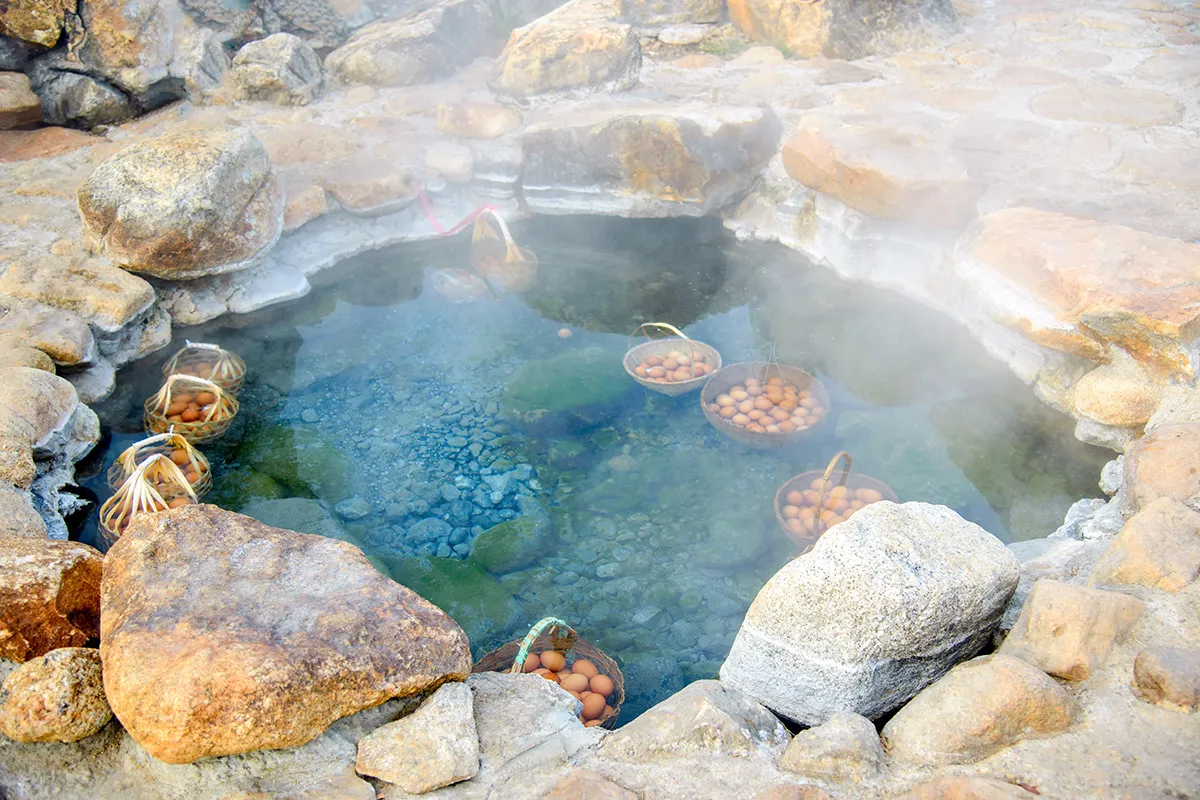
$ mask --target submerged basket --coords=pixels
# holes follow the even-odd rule
[[[242,388],[246,372],[246,364],[239,356],[214,344],[186,342],[185,346],[171,357],[163,367],[164,379],[174,375],[186,375],[212,381],[227,392],[236,395]]]
[[[144,424],[148,433],[163,433],[174,432],[194,444],[217,438],[225,433],[238,412],[239,404],[233,396],[211,381],[184,375],[170,375],[159,391],[144,402]],[[213,395],[212,401],[195,413],[197,418],[185,420],[184,416],[191,416],[191,409],[177,410],[180,403],[197,402],[205,393]]]
[[[805,552],[809,551],[823,533],[848,518],[860,508],[873,502],[885,501],[898,502],[898,496],[883,482],[866,475],[851,473],[852,460],[848,452],[842,451],[833,457],[824,471],[808,471],[795,476],[782,484],[777,491],[774,500],[775,516],[782,531]],[[831,477],[838,460],[844,460],[845,464],[838,480]],[[789,502],[789,494],[798,493],[804,496],[802,505]],[[790,507],[796,507],[800,513],[790,516],[784,510]],[[837,487],[845,487],[846,493],[837,492]],[[846,499],[850,493],[855,493],[855,500]],[[855,507],[854,502],[861,502],[862,506]]]
[[[721,368],[722,362],[719,352],[709,345],[689,338],[677,328],[667,323],[651,322],[639,326],[629,338],[629,348],[623,360],[625,371],[637,382],[648,389],[670,396],[679,396],[700,388]],[[638,370],[647,371],[642,365],[647,358],[657,358],[665,361],[673,353],[685,356],[690,362],[682,366],[690,368],[698,357],[703,359],[705,366],[710,368],[702,375],[695,376],[688,380],[670,381],[641,374]],[[660,339],[651,339],[636,346],[632,345],[633,337],[640,333],[646,335],[647,328],[657,328],[671,332],[673,336]],[[649,369],[657,367],[666,370],[662,365],[654,364]]]
[[[548,616],[536,623],[522,640],[510,642],[484,655],[473,667],[472,673],[491,672],[522,673],[527,654],[538,654],[552,650],[564,654],[568,668],[581,658],[591,661],[598,671],[612,680],[614,687],[607,704],[613,709],[600,718],[599,727],[611,729],[615,727],[625,695],[623,676],[615,661],[597,647],[582,639],[564,621]],[[550,632],[543,632],[548,626]]]
[[[720,370],[711,377],[700,394],[700,404],[705,417],[711,425],[730,438],[755,448],[770,449],[782,447],[800,439],[828,415],[830,404],[829,394],[821,382],[801,368],[770,362],[744,362],[731,365]],[[790,432],[759,432],[736,425],[713,409],[718,397],[727,394],[733,387],[745,384],[749,378],[764,384],[773,379],[778,379],[802,392],[808,391],[822,412],[815,422]]]
[[[117,491],[145,460],[154,455],[162,455],[173,461],[181,470],[198,499],[212,489],[211,466],[207,458],[179,433],[165,433],[155,435],[135,443],[122,452],[107,473],[108,484],[112,490]],[[174,498],[164,496],[168,501]]]
[[[124,533],[130,523],[138,514],[164,511],[168,509],[197,503],[198,499],[184,475],[177,465],[163,454],[154,454],[142,462],[100,509],[100,530],[103,539],[109,547]]]
[[[538,261],[537,256],[530,250],[519,247],[511,248],[499,239],[484,238],[472,243],[469,255],[469,261],[473,268],[491,285],[518,292],[524,291],[532,283],[537,271]]]

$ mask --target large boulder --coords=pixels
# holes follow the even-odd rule
[[[780,715],[809,726],[822,723],[839,711],[851,711],[874,719],[899,706],[960,661],[979,651],[989,640],[1019,580],[1018,562],[999,540],[947,508],[921,503],[883,503],[870,505],[821,537],[811,552],[789,563],[767,582],[750,607],[720,673],[722,680],[744,691]]]
[[[94,649],[69,647],[54,650],[45,655],[27,662],[11,673],[0,686],[0,732],[11,739],[22,742],[73,742],[95,734],[111,719],[112,713],[104,694],[100,653]]]
[[[40,656],[57,648],[82,646],[99,635],[100,587],[104,559],[98,551],[82,543],[30,538],[0,538],[0,657],[21,662]]]
[[[0,7],[0,36],[6,36],[48,48],[54,46],[58,41],[67,16],[76,13],[76,0],[13,0]]]
[[[430,82],[449,76],[486,51],[490,14],[481,0],[441,0],[431,6],[424,7],[397,18],[377,22],[358,30],[343,46],[326,56],[325,66],[330,75],[343,82],[387,86],[403,86]]]
[[[630,89],[637,84],[641,67],[641,49],[636,33],[631,25],[610,21],[611,6],[602,0],[572,0],[556,10],[514,31],[492,69],[487,83],[494,93],[511,97],[520,103],[540,99],[547,101],[599,92],[617,92]]]
[[[283,196],[263,145],[245,128],[177,131],[142,141],[123,149],[99,165],[78,189],[78,201],[86,235],[94,246],[107,254],[115,264],[131,271],[177,281],[252,267],[277,240],[282,228]]]
[[[0,130],[7,130],[35,125],[42,120],[42,112],[40,102],[36,94],[32,91],[28,76],[18,73],[0,71]]]
[[[599,425],[617,414],[634,386],[622,369],[618,358],[597,348],[576,350],[548,359],[528,362],[508,380],[501,403],[501,415],[509,423],[535,435],[546,435],[576,431]]]
[[[523,194],[534,213],[604,213],[630,217],[700,216],[716,213],[747,190],[778,148],[780,125],[774,114],[765,108],[688,105],[667,107],[658,104],[586,111],[528,127],[521,138],[525,156],[522,180]]]
[[[729,18],[752,39],[774,45],[793,57],[810,58],[824,55],[832,58],[855,59],[874,53],[883,53],[912,48],[923,41],[932,44],[953,30],[957,18],[950,0],[920,0],[916,2],[899,2],[892,0],[828,0],[822,2],[796,2],[792,0],[728,0]]]
[[[300,36],[311,47],[324,53],[342,43],[351,32],[373,20],[376,14],[365,0],[263,0],[233,3],[222,0],[180,0],[187,13],[208,28],[229,31],[234,39],[245,41],[259,39],[281,32]]]
[[[68,50],[92,76],[121,90],[141,108],[155,108],[183,95],[170,69],[177,45],[175,27],[181,23],[182,13],[176,0],[79,0],[81,26],[71,32]],[[63,64],[68,71],[75,68],[73,64]]]
[[[508,573],[527,565],[541,557],[545,550],[547,537],[551,526],[548,515],[522,516],[503,522],[479,534],[471,544],[471,560],[495,575]]]
[[[182,764],[203,757],[299,745],[316,738],[332,721],[387,700],[423,693],[448,680],[463,680],[472,666],[467,640],[461,629],[436,607],[379,574],[356,548],[331,539],[272,528],[237,514],[202,504],[138,518],[108,553],[102,596],[101,651],[105,668],[105,689],[116,716],[143,748],[162,761]]]
[[[305,105],[314,101],[324,89],[324,76],[321,61],[313,49],[300,38],[289,33],[279,33],[244,45],[234,57],[228,78],[236,99],[266,101],[281,105]]]
[[[44,255],[27,257],[10,264],[0,279],[0,301],[11,298],[40,304],[73,312],[101,331],[110,333],[119,331],[135,320],[145,315],[155,301],[155,291],[145,280],[99,260],[66,256]]]

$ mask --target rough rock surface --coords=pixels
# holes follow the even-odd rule
[[[96,440],[76,442],[76,424],[78,415],[89,415],[94,417],[94,413],[80,404],[74,387],[64,379],[40,369],[18,367],[0,371],[0,436],[19,440],[31,446],[35,456],[55,457],[64,452],[71,461],[83,456],[94,444]]]
[[[24,344],[21,339],[11,334],[0,333],[0,370],[15,367],[31,367],[52,373],[56,372],[53,359],[42,351]]]
[[[148,311],[155,299],[154,290],[146,281],[99,260],[65,256],[46,255],[21,259],[11,264],[0,278],[0,302],[8,298],[14,298],[74,312],[93,326],[107,332],[117,332]]]
[[[100,587],[104,559],[98,551],[81,543],[14,537],[0,539],[0,657],[20,662],[35,658],[57,648],[82,646],[99,635]]]
[[[177,30],[183,24],[182,15],[176,0],[88,0],[80,3],[80,26],[71,27],[66,54],[56,62],[64,72],[86,72],[103,85],[114,87],[126,96],[140,109],[153,109],[182,96],[182,82],[172,73],[171,66],[179,43]]]
[[[251,267],[276,241],[282,228],[283,197],[262,144],[246,129],[228,128],[175,132],[137,142],[112,156],[96,168],[79,189],[78,201],[86,236],[117,265],[129,270],[169,279],[188,279]]]
[[[1035,667],[1019,659],[999,654],[974,659],[957,666],[906,704],[883,728],[884,746],[894,760],[919,764],[963,763],[978,760],[1023,739],[1056,734],[1068,728],[1074,711],[1070,697],[1054,680]]]
[[[305,105],[314,101],[324,89],[324,77],[321,60],[310,46],[298,37],[287,33],[279,33],[244,45],[234,57],[228,78],[235,97],[242,100],[265,101],[281,105]]]
[[[1195,511],[1200,497],[1200,471],[1196,467],[1196,453],[1200,451],[1200,424],[1164,425],[1145,435],[1130,447],[1125,459],[1123,481],[1126,492],[1135,509],[1142,509],[1161,496],[1190,505]]]
[[[700,216],[715,212],[747,189],[778,147],[780,124],[772,112],[759,108],[687,106],[628,106],[579,114],[559,121],[531,125],[521,137],[525,154],[523,192],[530,209],[536,213],[607,213],[633,217]]]
[[[91,361],[97,352],[94,336],[88,324],[76,314],[20,302],[0,301],[0,335],[6,338],[14,336],[49,355],[56,364],[70,366],[85,364]]]
[[[618,0],[617,7],[618,16],[622,19],[636,24],[651,26],[685,23],[716,23],[721,21],[725,5],[719,0]]]
[[[421,794],[473,777],[479,771],[479,748],[470,689],[465,683],[457,682],[443,685],[412,714],[375,730],[359,743],[356,765],[357,773],[397,785],[408,793]]]
[[[427,691],[448,680],[462,680],[470,670],[470,653],[463,631],[435,607],[379,574],[356,548],[327,538],[279,530],[213,506],[201,505],[138,518],[108,553],[102,599],[102,647],[106,691],[115,714],[134,738],[153,756],[169,763],[184,763],[203,757],[302,744],[315,738],[334,720],[383,701]]]
[[[551,791],[542,796],[541,800],[638,800],[638,795],[597,773],[584,769],[576,769],[554,786]]]
[[[38,61],[32,66],[29,74],[32,85],[41,102],[43,122],[53,125],[72,125],[88,129],[120,122],[134,117],[137,112],[133,103],[125,94],[108,84],[89,75],[52,68],[48,62]]]
[[[8,435],[0,435],[0,479],[22,491],[27,491],[31,488],[36,472],[33,456],[32,446],[21,438]]]
[[[938,778],[921,784],[900,795],[895,796],[895,800],[1032,800],[1034,794],[1014,784],[992,778],[969,776]]]
[[[342,46],[325,57],[325,66],[330,75],[345,83],[357,83],[382,86],[404,86],[431,82],[454,73],[486,50],[485,43],[491,17],[481,0],[444,0],[430,7],[419,7],[416,11],[397,18],[377,22],[360,29]]]
[[[856,783],[878,777],[886,765],[886,757],[875,725],[865,718],[856,714],[842,712],[837,714],[821,725],[799,732],[791,741],[778,763],[781,769],[815,779],[835,783]]]
[[[1200,514],[1172,498],[1163,497],[1151,502],[1127,522],[1105,551],[1088,577],[1091,586],[1121,585],[1140,585],[1172,592],[1179,591],[1200,577]]]
[[[0,7],[0,36],[6,36],[48,48],[56,44],[61,33],[66,15],[76,13],[76,3],[72,0],[15,0]]]
[[[23,74],[0,71],[0,130],[7,130],[38,124],[41,120],[42,114],[40,101],[31,89],[29,78]]]
[[[1145,701],[1188,712],[1195,711],[1200,705],[1200,649],[1192,649],[1172,647],[1153,647],[1140,652],[1135,659],[1132,686],[1135,694]]]
[[[1144,603],[1127,595],[1066,584],[1058,581],[1043,579],[1035,584],[1016,623],[998,652],[1027,661],[1054,676],[1073,681],[1085,680],[1102,667],[1114,642],[1125,635],[1143,613]]]
[[[1144,369],[1120,350],[1114,350],[1112,362],[1100,366],[1083,376],[1073,389],[1074,408],[1077,414],[1106,425],[1125,427],[1134,427],[1143,425],[1150,419],[1160,399],[1161,387],[1152,382]]]
[[[43,539],[47,537],[47,527],[45,522],[33,506],[28,493],[14,487],[6,486],[0,482],[0,538],[17,537]]]
[[[111,719],[112,713],[104,694],[100,653],[94,649],[69,647],[54,650],[41,657],[28,661],[9,675],[0,686],[0,732],[11,739],[22,742],[73,742],[95,734]]]
[[[999,540],[944,507],[920,503],[897,504],[885,502],[871,505],[820,538],[811,552],[789,563],[767,582],[752,604],[721,670],[721,680],[748,693],[778,714],[811,726],[823,722],[839,711],[852,711],[874,719],[899,705],[986,644],[1019,580],[1018,562]]]

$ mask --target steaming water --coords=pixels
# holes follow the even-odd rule
[[[960,329],[932,312],[896,296],[845,282],[782,248],[734,244],[713,220],[649,221],[560,218],[539,220],[518,231],[518,238],[541,259],[536,281],[525,293],[456,304],[430,290],[432,269],[465,267],[467,238],[401,247],[358,259],[301,302],[179,333],[173,347],[120,373],[117,393],[99,410],[110,436],[84,484],[106,498],[103,472],[122,449],[140,437],[140,402],[159,386],[161,363],[185,339],[218,342],[246,358],[250,371],[238,422],[224,439],[203,448],[214,463],[217,487],[207,501],[256,515],[272,524],[340,536],[361,545],[380,567],[446,608],[468,631],[477,657],[547,615],[562,617],[622,663],[628,695],[623,722],[692,680],[714,676],[758,587],[795,553],[774,523],[771,503],[777,485],[795,473],[823,468],[837,450],[849,450],[858,469],[891,485],[902,499],[945,503],[1007,542],[1052,533],[1074,499],[1098,494],[1096,482],[1107,454],[1074,441],[1069,420],[1048,409]],[[695,393],[675,399],[644,391],[618,371],[618,382],[632,390],[615,400],[616,416],[601,425],[552,439],[529,437],[502,422],[499,412],[506,382],[524,365],[597,347],[617,364],[636,325],[666,319],[720,349],[726,364],[766,357],[774,343],[778,359],[818,374],[832,396],[832,414],[798,446],[781,452],[757,452],[728,440],[705,423]],[[550,515],[553,533],[526,553],[527,565],[493,577],[469,561],[474,536],[499,522],[541,513]],[[94,512],[81,538],[95,541]]]

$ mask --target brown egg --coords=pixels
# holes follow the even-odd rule
[[[757,396],[753,402],[754,408],[763,411],[767,411],[773,408],[774,404],[767,396]]]
[[[739,404],[737,408],[739,412],[743,414],[747,414],[752,411],[755,410],[754,405],[752,400],[746,400]]]
[[[816,517],[815,510],[810,506],[806,506],[799,509],[799,513],[798,518],[803,522],[810,523]]]
[[[561,652],[550,650],[539,654],[541,662],[548,669],[556,672],[560,670],[565,666],[566,662],[565,656]]]
[[[682,367],[687,366],[691,366],[693,363],[693,359],[688,356],[684,355],[679,355],[675,357],[675,361]]]
[[[764,433],[766,432],[765,428],[761,425],[755,422],[751,422],[746,425],[746,430],[756,433]]]
[[[168,503],[168,508],[173,509],[192,504],[189,498],[185,496],[186,497],[179,497],[172,500]]]
[[[721,407],[715,403],[708,404],[708,408],[711,413],[715,413],[719,414],[721,410]]]
[[[663,365],[663,358],[656,356],[647,357],[643,363],[648,367],[655,367]]]
[[[183,403],[178,401],[174,401],[166,409],[166,413],[169,415],[177,415],[187,409],[187,403]]]
[[[748,378],[745,382],[746,388],[748,389],[753,386],[761,388],[761,382],[757,378]]]
[[[672,374],[675,381],[685,381],[690,380],[694,377],[691,373],[690,369],[679,368]]]
[[[615,709],[610,705],[606,705],[604,713],[600,720],[602,720],[610,716],[615,713]]]
[[[749,394],[741,387],[735,387],[729,391],[729,395],[736,401],[740,403],[749,399]]]
[[[192,402],[187,405],[187,410],[200,411],[202,407],[197,402]]]
[[[170,459],[177,465],[182,465],[186,464],[190,461],[190,457],[187,451],[183,449],[176,449],[171,452]]]
[[[211,392],[201,392],[196,395],[196,401],[202,405],[207,405],[216,402],[217,398],[216,394]]]
[[[787,519],[796,518],[800,517],[800,508],[794,505],[784,505],[781,511],[783,517]]]
[[[828,492],[828,494],[831,498],[840,499],[846,498],[849,493],[849,491],[845,485],[839,485],[831,488]]]
[[[819,406],[819,402],[814,398],[810,397],[802,398],[799,404],[807,408],[811,409]]]
[[[182,420],[179,415],[172,415],[167,417],[167,421],[172,422],[181,422]]]
[[[711,367],[705,364],[693,364],[690,369],[693,376],[698,377],[702,377],[708,374],[712,369]]]
[[[588,720],[598,720],[603,713],[606,705],[605,698],[603,695],[597,693],[588,696],[582,699],[583,711],[583,716]]]
[[[576,693],[586,690],[589,686],[589,677],[579,674],[571,674],[561,679],[560,684],[563,688]]]
[[[679,350],[674,350],[667,353],[667,358],[675,360],[678,360],[682,354]]]
[[[176,394],[172,399],[172,403],[180,402],[186,405],[194,402],[194,395],[189,393]]]
[[[573,669],[574,673],[585,676],[589,679],[599,674],[599,670],[594,663],[586,659],[577,659],[573,665]]]
[[[835,497],[831,499],[827,499],[826,508],[842,514],[849,508],[849,504],[844,497]]]
[[[769,414],[778,424],[790,420],[791,416],[788,412],[780,408],[775,408],[770,410]]]
[[[648,376],[648,371],[646,367],[640,365],[635,368],[634,372],[638,377],[642,377],[644,378]]]
[[[797,428],[796,424],[790,420],[788,420],[780,423],[779,425],[780,431],[784,433],[788,433],[795,432]]]
[[[787,504],[797,506],[803,505],[806,501],[805,496],[803,492],[793,490],[788,492],[785,497]]]
[[[806,503],[811,506],[815,506],[819,499],[819,490],[810,489],[804,492]]]
[[[611,678],[602,674],[597,674],[591,678],[589,684],[590,690],[605,697],[611,695],[615,688],[615,686]]]
[[[734,416],[738,413],[736,407],[728,406],[730,407],[725,407],[720,410],[719,415],[724,418],[728,419]]]
[[[186,472],[185,477],[190,484],[194,484],[200,480],[200,476],[195,470],[190,470]]]
[[[812,396],[812,392],[806,389],[805,390],[799,391],[798,395],[802,400]]]
[[[838,517],[837,513],[829,509],[825,509],[820,513],[819,518],[820,521],[828,525],[830,520],[836,517]]]
[[[533,670],[533,673],[539,675],[539,676],[547,674],[551,671],[544,667],[538,667]]]
[[[535,671],[541,668],[540,658],[535,654],[530,653],[526,657],[523,667],[523,672],[530,673]]]
[[[883,500],[883,495],[879,491],[868,488],[856,490],[855,495],[856,499],[865,504],[879,502]]]
[[[825,478],[818,478],[813,480],[810,484],[810,488],[814,490],[819,490],[825,482]]]
[[[866,503],[860,500],[853,500],[850,504],[850,510],[855,511],[865,507]]]
[[[584,722],[584,727],[596,727],[602,724],[602,719],[595,719],[593,720],[588,720]]]
[[[727,394],[722,394],[717,396],[715,400],[716,404],[722,407],[734,407],[737,403],[731,395]]]
[[[680,366],[678,362],[673,358],[669,358],[663,361],[662,366],[669,372],[676,370]]]
[[[761,420],[766,416],[764,412],[755,408],[747,413],[748,418],[753,421],[757,422]]]
[[[667,374],[667,370],[661,366],[653,366],[646,371],[649,378],[663,378]]]
[[[200,416],[199,412],[191,409],[187,409],[180,414],[180,419],[184,422],[192,422],[198,420]]]
[[[740,413],[733,416],[730,421],[739,426],[745,426],[751,423],[750,417]]]
[[[779,425],[775,424],[765,424],[765,431],[768,433],[780,433]]]
[[[805,532],[805,525],[800,519],[790,519],[786,521],[786,523],[789,529],[798,534]]]
[[[763,394],[763,390],[761,386],[757,384],[751,384],[747,381],[746,391],[750,396],[755,397],[761,396]]]
[[[799,419],[806,422],[806,419],[809,414],[809,410],[801,406],[794,409],[792,409],[792,416],[794,420]]]

